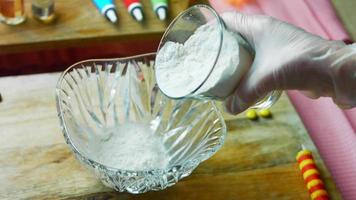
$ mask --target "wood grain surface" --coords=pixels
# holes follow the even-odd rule
[[[169,0],[170,6],[170,19],[165,22],[160,21],[152,10],[151,4],[149,0],[142,1],[145,14],[145,20],[142,24],[135,21],[128,13],[121,0],[117,0],[116,3],[118,8],[119,20],[119,24],[113,24],[106,20],[98,11],[90,0],[61,0],[55,2],[55,10],[57,15],[57,19],[55,23],[47,25],[42,24],[34,19],[31,15],[30,1],[26,1],[26,6],[27,19],[25,23],[17,26],[10,26],[0,23],[0,53],[13,52],[32,51],[36,49],[66,47],[75,47],[102,42],[109,42],[126,40],[142,40],[152,38],[160,38],[171,19],[179,13],[187,8],[189,4],[189,0]]]
[[[356,1],[348,0],[331,0],[336,11],[343,24],[353,41],[356,41],[356,16],[355,12],[356,8]]]
[[[225,143],[222,149],[210,159],[201,164],[190,176],[182,180],[177,184],[163,191],[146,193],[141,195],[134,195],[116,192],[102,185],[90,172],[80,165],[64,142],[59,126],[55,104],[54,89],[59,73],[0,78],[0,90],[3,100],[0,105],[0,199],[147,199],[204,199],[241,200],[308,200],[309,196],[294,158],[302,143],[313,151],[332,199],[341,199],[330,176],[308,136],[301,122],[286,96],[282,97],[272,110],[274,115],[273,119],[261,119],[255,122],[247,120],[243,115],[236,117],[226,116],[229,132]]]

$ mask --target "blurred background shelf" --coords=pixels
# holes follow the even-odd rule
[[[161,37],[171,20],[182,11],[194,4],[201,3],[207,4],[208,0],[168,0],[169,4],[170,16],[168,20],[163,22],[158,19],[153,11],[149,0],[141,1],[144,8],[145,18],[145,22],[141,24],[135,21],[129,14],[123,4],[123,0],[115,0],[118,10],[119,20],[119,24],[113,24],[106,20],[99,12],[90,0],[59,0],[55,2],[55,11],[58,17],[54,24],[44,25],[37,21],[31,16],[30,1],[26,1],[26,8],[27,18],[26,22],[17,26],[10,26],[0,23],[0,76],[18,75],[27,74],[62,71],[69,66],[79,61],[92,58],[111,58],[131,56],[156,51]]]
[[[55,10],[58,17],[55,23],[47,25],[42,24],[34,19],[31,15],[30,1],[25,1],[26,6],[27,19],[25,23],[17,26],[8,26],[0,23],[0,53],[8,53],[48,49],[63,47],[75,47],[92,44],[97,44],[101,42],[134,41],[146,39],[160,38],[171,19],[189,6],[191,0],[170,0],[170,19],[165,22],[160,21],[152,10],[150,1],[142,1],[145,14],[145,22],[141,24],[135,21],[128,13],[121,0],[117,0],[116,3],[118,10],[119,20],[119,24],[112,24],[102,16],[91,1],[87,0],[67,0],[63,1],[56,1],[55,6]]]

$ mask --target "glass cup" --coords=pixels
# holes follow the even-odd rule
[[[16,25],[21,23],[25,21],[26,17],[25,15],[24,0],[1,0],[0,2],[1,6],[0,4],[1,21],[9,25]]]
[[[226,53],[227,42],[223,43],[228,31],[225,26],[224,22],[214,9],[206,5],[196,5],[183,12],[173,20],[165,32],[159,45],[158,52],[158,56],[163,47],[169,42],[184,44],[200,27],[208,25],[214,28],[213,36],[217,41],[209,45],[209,56],[203,54],[197,56],[204,56],[204,70],[199,71],[199,74],[189,74],[189,76],[193,76],[191,84],[187,85],[178,85],[185,90],[173,91],[167,85],[167,81],[162,78],[164,72],[158,67],[161,61],[156,56],[156,64],[155,71],[157,83],[162,93],[171,98],[175,99],[190,98],[197,99],[224,100],[233,93],[235,87],[249,68],[252,63],[254,56],[254,51],[239,33],[228,33],[234,35],[238,43],[240,61],[237,66],[232,67],[234,73],[225,73],[223,78],[213,87],[210,87],[212,80],[218,78],[219,68],[224,65],[224,59],[222,58]],[[256,103],[253,108],[258,109],[267,108],[273,105],[281,95],[281,91],[273,91]],[[169,76],[170,80],[183,78],[187,78],[186,74],[175,73]],[[246,69],[241,69],[243,64]],[[183,67],[192,67],[188,65]],[[189,71],[189,69],[184,71]]]
[[[53,22],[55,18],[55,14],[54,10],[55,2],[54,0],[33,0],[32,3],[32,14],[34,18],[46,24]]]

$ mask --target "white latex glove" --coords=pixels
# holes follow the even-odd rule
[[[245,38],[255,51],[255,58],[253,64],[247,73],[239,83],[234,93],[225,102],[227,110],[234,114],[242,112],[262,98],[269,92],[275,90],[280,90],[295,89],[304,91],[307,96],[315,98],[322,96],[327,96],[332,97],[335,103],[344,108],[356,106],[356,45],[346,45],[342,42],[338,41],[329,41],[289,24],[270,17],[259,15],[246,15],[239,13],[234,12],[222,14],[222,17],[225,22],[228,29],[239,33]]]

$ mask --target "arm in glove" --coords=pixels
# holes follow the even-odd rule
[[[347,46],[343,42],[326,40],[287,23],[275,19],[270,17],[259,15],[245,15],[234,12],[229,13],[225,13],[222,17],[228,29],[240,33],[247,41],[255,51],[255,58],[251,67],[236,87],[235,92],[225,101],[227,110],[234,114],[240,113],[254,104],[270,92],[274,90],[283,90],[294,89],[301,90],[310,97],[316,98],[322,96],[327,96],[332,97],[335,103],[344,108],[347,108],[356,106],[356,45],[351,45]]]

